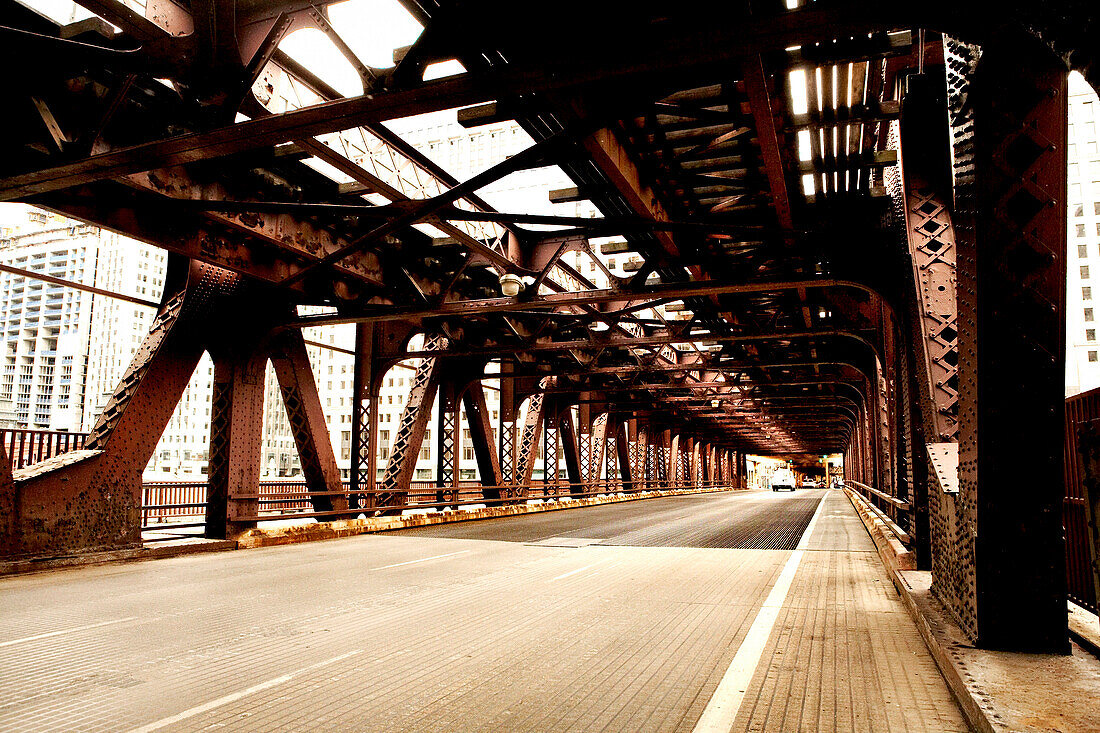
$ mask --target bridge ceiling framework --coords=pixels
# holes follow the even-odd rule
[[[424,31],[383,70],[364,63],[326,3],[271,0],[148,3],[144,15],[119,0],[82,0],[94,18],[64,25],[12,1],[0,8],[0,46],[13,76],[7,152],[0,164],[0,200],[31,202],[156,245],[171,253],[172,273],[158,324],[84,450],[1,480],[6,501],[23,513],[3,525],[8,556],[137,543],[140,471],[175,401],[140,389],[151,373],[184,384],[198,354],[209,347],[217,365],[207,532],[229,537],[259,522],[256,365],[273,359],[305,464],[314,517],[402,510],[437,395],[438,506],[458,503],[460,414],[468,420],[485,501],[528,499],[541,445],[546,494],[744,484],[743,455],[844,454],[845,475],[891,499],[881,504],[937,574],[936,592],[979,644],[1064,650],[1064,589],[1044,581],[1033,605],[1010,612],[1006,568],[1029,579],[1058,575],[1059,538],[1049,519],[1060,496],[1061,460],[1044,449],[1033,474],[1049,490],[1006,494],[1038,519],[1022,528],[993,486],[1009,431],[1053,419],[1064,303],[1065,73],[1071,64],[1094,80],[1096,10],[1065,3],[1011,3],[992,24],[975,2],[872,5],[856,2],[681,3],[653,15],[629,3],[560,3],[538,23],[522,23],[504,2],[400,1]],[[515,119],[533,143],[462,182],[392,131],[386,121],[453,108],[464,127]],[[356,323],[351,486],[339,485],[300,329]],[[553,201],[590,200],[601,216],[590,218],[495,210],[478,192],[514,173],[557,165],[576,185]],[[282,46],[302,28],[322,32],[356,72],[364,94],[347,98]],[[378,477],[378,395],[386,369],[407,358],[419,361],[384,473]],[[1022,348],[1043,388],[1021,395],[994,363],[1015,353]],[[569,263],[574,252],[606,275],[602,289]],[[494,380],[500,391],[499,421],[491,421],[483,387]],[[463,73],[425,81],[429,66],[458,61]],[[1024,542],[1038,551],[1006,561],[995,548]],[[612,274],[601,256],[629,256],[626,275]],[[296,306],[327,306],[321,315],[301,315]]]

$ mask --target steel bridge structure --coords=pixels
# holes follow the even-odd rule
[[[533,19],[500,1],[400,0],[425,30],[383,70],[359,59],[321,1],[79,0],[96,17],[64,26],[11,0],[2,0],[0,34],[9,92],[0,200],[32,203],[166,249],[171,260],[163,303],[143,344],[84,446],[14,472],[0,459],[0,555],[16,558],[135,546],[140,542],[142,473],[203,352],[214,361],[206,535],[231,539],[258,523],[264,369],[270,360],[278,377],[316,518],[323,520],[402,511],[437,397],[438,504],[457,500],[460,414],[470,426],[485,503],[522,502],[530,496],[537,444],[568,466],[562,493],[741,484],[744,455],[844,454],[846,477],[872,489],[934,576],[934,591],[973,640],[984,647],[1063,652],[1067,649],[1064,539],[1061,525],[1065,286],[1067,73],[1075,67],[1096,85],[1098,7],[1085,1],[1007,2],[993,19],[983,3],[776,2],[557,3]],[[534,140],[530,147],[461,182],[390,129],[387,120],[452,109],[465,127],[514,119]],[[344,488],[326,426],[302,328],[355,323],[352,476]],[[495,210],[478,192],[514,172],[558,165],[576,184],[552,200],[590,200],[602,216],[583,218]],[[279,45],[302,27],[323,32],[358,73],[364,92],[347,98]],[[377,477],[379,391],[388,368],[411,357],[420,360],[383,476]],[[577,251],[590,258],[612,284],[600,289],[562,256]],[[596,255],[601,248],[634,256],[630,275],[616,278]],[[453,59],[466,71],[425,82],[428,65]],[[500,382],[499,423],[486,408],[484,381]]]

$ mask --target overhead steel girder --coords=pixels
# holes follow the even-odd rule
[[[302,270],[315,256],[308,249],[321,251],[327,246],[323,242],[340,242],[327,235],[310,244],[321,232],[306,227],[297,228],[281,217],[253,216],[254,229],[249,233],[243,225],[188,214],[168,204],[160,204],[120,188],[112,191],[79,189],[35,198],[34,203],[184,256],[271,283],[278,283]],[[358,262],[344,269],[334,281],[329,295],[350,297],[366,286],[373,288],[383,287],[383,277],[377,257],[371,254],[359,258]],[[306,242],[305,248],[297,248],[301,242]]]
[[[823,277],[798,280],[734,283],[704,282],[668,283],[632,290],[608,289],[529,296],[506,297],[452,302],[429,308],[391,308],[358,314],[339,314],[302,317],[287,325],[298,327],[308,327],[354,323],[378,322],[481,315],[514,313],[583,305],[616,304],[637,309],[639,301],[653,301],[652,305],[685,298],[713,295],[749,294],[823,288],[851,288],[881,298],[878,292],[866,285],[857,281]],[[601,315],[611,318],[615,313],[609,312]]]
[[[829,330],[787,331],[728,336],[718,335],[667,335],[655,337],[620,338],[609,338],[597,341],[581,340],[558,342],[547,341],[525,345],[481,347],[448,351],[445,355],[476,356],[502,356],[518,353],[579,350],[605,350],[611,348],[632,348],[688,342],[723,343],[748,343],[768,341],[839,338],[851,339],[866,346],[873,352],[877,353],[877,347],[860,334],[848,331],[830,329]],[[407,351],[404,358],[420,358],[428,355],[427,351]]]
[[[897,24],[875,22],[865,10],[857,13],[851,8],[820,10],[813,8],[776,16],[758,18],[726,27],[727,40],[716,44],[712,27],[693,43],[678,48],[686,39],[668,39],[673,47],[662,53],[660,47],[589,49],[609,56],[598,61],[590,56],[566,59],[558,69],[518,69],[465,74],[425,83],[413,88],[373,92],[359,97],[245,121],[206,132],[188,134],[126,148],[0,180],[0,200],[10,200],[138,172],[239,153],[371,123],[495,100],[504,96],[573,89],[600,83],[609,89],[625,78],[712,67],[726,61],[840,34],[892,28]],[[696,53],[684,53],[688,47]]]

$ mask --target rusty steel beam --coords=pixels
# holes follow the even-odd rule
[[[278,380],[291,431],[300,459],[303,475],[309,492],[319,494],[310,498],[314,511],[327,511],[347,509],[347,498],[339,494],[343,489],[341,474],[332,446],[316,383],[304,342],[300,332],[282,331],[271,345],[270,360]]]
[[[496,440],[493,433],[490,414],[486,402],[484,388],[480,381],[475,381],[464,391],[462,399],[483,489],[483,494],[486,499],[500,499],[500,486],[505,483],[495,447]]]
[[[515,484],[522,487],[529,486],[532,479],[536,458],[536,445],[543,426],[545,409],[544,398],[540,393],[530,396],[529,404],[518,437],[518,446],[516,460]],[[521,489],[519,496],[526,492]]]
[[[554,70],[521,68],[466,74],[423,83],[416,87],[375,92],[354,98],[320,104],[290,112],[255,119],[204,132],[193,133],[136,145],[0,180],[0,200],[10,200],[144,171],[245,152],[290,141],[397,118],[486,102],[509,95],[566,91],[597,83],[609,88],[625,79],[680,71],[715,69],[723,64],[766,51],[818,40],[825,28],[829,37],[895,27],[906,22],[896,8],[883,8],[873,12],[857,3],[843,3],[827,9],[811,8],[730,25],[722,42],[716,42],[713,27],[643,48],[604,50],[610,57],[597,61],[590,56],[567,60]]]
[[[729,343],[750,343],[766,341],[839,338],[850,339],[868,347],[872,352],[876,352],[876,346],[859,333],[835,329],[805,331],[798,330],[736,335],[699,335],[667,334],[659,336],[605,338],[600,340],[580,340],[557,342],[545,341],[521,345],[465,348],[444,352],[448,356],[507,356],[518,352],[525,353],[590,349],[600,351],[612,348],[635,348],[685,342],[702,342],[710,344]],[[406,351],[402,358],[419,358],[429,355],[429,351]]]
[[[1064,488],[1063,473],[1067,172],[1067,75],[1064,63],[1034,41],[1016,44],[1005,40],[983,49],[972,73],[962,75],[951,108],[956,151],[956,215],[964,224],[957,229],[959,296],[959,495],[943,497],[962,515],[963,526],[948,539],[973,574],[941,573],[939,593],[981,647],[1069,654],[1066,608],[1065,546],[1061,518]],[[965,59],[953,68],[970,68]]]
[[[823,277],[800,280],[782,280],[740,283],[700,282],[659,284],[635,290],[601,289],[530,296],[503,297],[446,303],[430,308],[413,307],[380,309],[376,312],[357,315],[338,314],[300,317],[289,324],[295,327],[306,327],[442,317],[522,312],[586,305],[615,304],[627,307],[640,301],[654,301],[648,307],[669,301],[692,297],[707,296],[753,294],[815,288],[845,288],[858,290],[876,297],[881,297],[874,289],[858,281]],[[609,318],[615,316],[612,312],[604,315]]]
[[[438,337],[426,339],[426,356],[416,372],[394,439],[384,475],[375,498],[375,506],[389,507],[388,512],[406,503],[409,486],[414,474],[417,460],[431,416],[431,406],[442,378],[441,360],[436,354],[446,346],[446,339]]]
[[[575,428],[572,411],[569,407],[565,407],[561,412],[558,419],[559,429],[559,437],[566,464],[568,478],[570,485],[570,493],[581,494],[586,490],[585,484],[586,478],[581,470],[581,461],[579,452],[577,432]]]

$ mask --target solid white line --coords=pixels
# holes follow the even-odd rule
[[[828,490],[820,502],[796,549],[788,559],[731,663],[694,728],[692,733],[729,733],[743,701],[747,688],[753,677],[801,560],[807,543],[831,490]]]
[[[138,617],[128,617],[126,618],[113,620],[62,630],[45,633],[23,638],[0,642],[0,647],[4,647],[31,641],[92,629],[115,624],[138,620]]]
[[[132,730],[130,733],[149,733],[236,701],[250,695],[284,683],[304,673],[348,658],[363,652],[365,650],[357,650],[314,664],[293,672],[258,684],[249,688],[222,697]]]
[[[463,551],[455,552],[398,563],[374,568],[370,568],[367,570],[378,570],[391,568],[414,564],[447,557],[468,553],[471,550],[465,550]]]
[[[566,578],[576,574],[600,565],[605,564],[609,560],[603,560],[565,573],[551,579],[549,582],[551,582]]]

